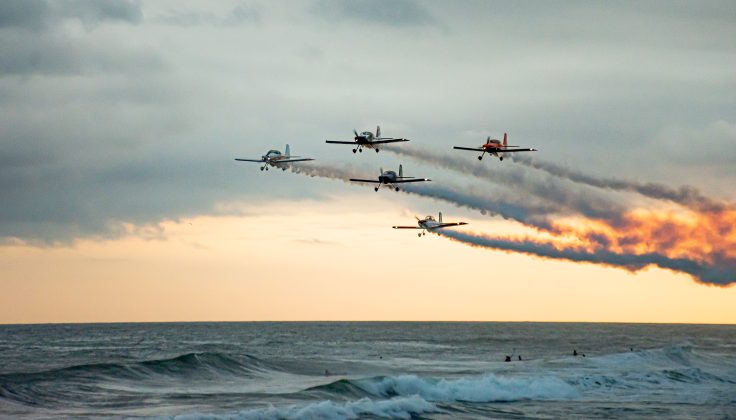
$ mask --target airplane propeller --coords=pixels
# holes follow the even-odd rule
[[[355,138],[353,138],[357,141],[359,136],[356,129],[352,130],[354,131]]]

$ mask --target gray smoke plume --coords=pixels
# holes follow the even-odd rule
[[[641,183],[612,178],[606,178],[596,177],[549,162],[541,161],[525,156],[513,156],[514,161],[557,177],[568,179],[574,182],[605,189],[634,192],[650,198],[661,200],[667,200],[692,209],[703,211],[723,211],[732,206],[717,201],[703,195],[697,188],[690,186],[682,186],[678,188],[673,188],[663,184],[655,183]]]
[[[531,200],[525,200],[517,195],[499,192],[489,195],[472,188],[465,188],[429,183],[420,185],[415,184],[402,186],[401,190],[405,192],[451,203],[457,206],[479,211],[481,214],[493,216],[498,215],[504,218],[517,221],[525,225],[544,230],[550,230],[549,215],[559,212],[562,208],[552,203],[536,203]]]
[[[474,246],[524,253],[537,256],[579,262],[586,262],[613,266],[635,271],[654,265],[666,269],[689,274],[697,281],[707,285],[726,286],[736,283],[736,261],[727,255],[726,250],[709,252],[707,256],[709,263],[693,259],[683,258],[671,258],[660,253],[650,252],[641,254],[619,253],[609,250],[609,239],[604,236],[596,237],[595,232],[585,237],[597,244],[598,248],[594,252],[570,247],[560,247],[548,242],[540,242],[529,239],[513,239],[475,235],[449,230],[437,232],[448,238]],[[490,192],[457,187],[432,184],[416,185],[407,184],[400,187],[404,192],[440,200],[464,207],[477,210],[484,214],[497,214],[540,230],[555,232],[555,227],[551,224],[552,216],[569,211],[569,202],[558,203],[553,200],[542,200],[530,199],[512,192]],[[348,182],[349,178],[357,176],[351,170],[318,164],[290,166],[292,172],[309,176],[336,179]],[[359,176],[371,180],[372,176],[363,174]]]
[[[507,188],[512,188],[516,195],[523,196],[529,194],[556,206],[562,210],[557,213],[564,215],[581,215],[591,218],[605,220],[617,225],[621,222],[620,218],[627,208],[614,198],[600,193],[589,187],[577,185],[575,183],[548,176],[540,176],[529,171],[524,168],[513,165],[506,165],[502,168],[498,168],[494,165],[482,164],[472,159],[435,153],[421,148],[403,147],[384,147],[385,150],[439,167],[452,170],[465,175],[469,175],[486,180]]]
[[[312,162],[298,165],[289,165],[288,168],[291,172],[312,177],[319,177],[339,180],[350,183],[349,178],[355,177],[359,174],[352,172],[346,167],[341,168]],[[366,176],[364,173],[361,177]]]
[[[516,240],[507,238],[482,236],[449,230],[440,230],[438,234],[472,246],[529,254],[546,258],[559,259],[577,262],[586,262],[623,268],[632,272],[637,271],[652,265],[678,272],[687,273],[697,281],[707,285],[726,286],[736,283],[736,264],[732,261],[720,259],[715,263],[709,264],[682,258],[670,258],[657,253],[633,254],[623,254],[615,253],[605,249],[600,249],[593,252],[571,248],[557,248],[553,244],[525,239]]]
[[[485,215],[499,215],[505,218],[518,221],[526,225],[541,229],[550,229],[547,216],[565,209],[553,203],[535,203],[516,194],[498,192],[491,196],[473,188],[463,188],[456,186],[447,186],[431,183],[421,185],[415,184],[404,184],[400,186],[400,191],[447,202],[458,206],[476,210]],[[335,179],[348,183],[350,178],[357,177],[368,179],[376,178],[376,175],[357,174],[346,167],[341,168],[320,163],[311,163],[300,165],[289,165],[291,172],[308,176]]]

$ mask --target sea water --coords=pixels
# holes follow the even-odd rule
[[[263,419],[298,418],[623,418],[723,418],[736,417],[736,326],[696,325],[563,323],[304,322],[300,323],[260,323],[75,324],[0,326],[0,417],[145,417]]]

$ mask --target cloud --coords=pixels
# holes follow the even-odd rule
[[[153,19],[157,22],[169,25],[184,26],[208,25],[215,26],[233,26],[257,23],[261,21],[261,10],[257,6],[241,3],[223,14],[217,14],[210,11],[194,11],[182,10],[180,6],[173,10],[168,11]]]
[[[117,21],[129,23],[139,23],[142,19],[142,15],[140,2],[135,0],[60,0],[56,1],[42,0],[6,0],[0,3],[0,29],[6,27],[25,28],[33,30],[41,30],[58,24],[65,20],[74,19],[81,21],[86,27],[93,27],[104,21]]]
[[[98,71],[119,72],[130,70],[144,71],[158,68],[162,65],[158,56],[150,51],[137,50],[117,41],[104,46],[99,45],[99,40],[92,40],[85,36],[74,35],[63,24],[70,20],[77,20],[89,32],[103,23],[114,22],[138,24],[142,18],[140,3],[136,1],[92,0],[71,0],[49,1],[35,0],[23,1],[11,0],[6,2],[0,2],[0,76],[42,74],[72,75],[92,70]]]
[[[412,0],[357,0],[351,1],[327,0],[320,0],[315,3],[313,11],[318,15],[339,23],[347,19],[353,24],[367,23],[398,27],[405,26],[417,26],[431,24],[436,22],[432,15],[419,2]]]
[[[705,165],[729,166],[733,169],[733,164],[736,160],[736,124],[725,120],[716,120],[700,128],[687,127],[680,124],[674,124],[663,128],[655,135],[654,142],[661,148],[661,152],[679,164],[700,166]]]

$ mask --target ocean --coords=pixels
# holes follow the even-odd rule
[[[548,323],[339,322],[183,323],[0,325],[0,418],[96,417],[245,419],[400,418],[404,419],[509,418],[736,418],[736,326],[712,325]]]

